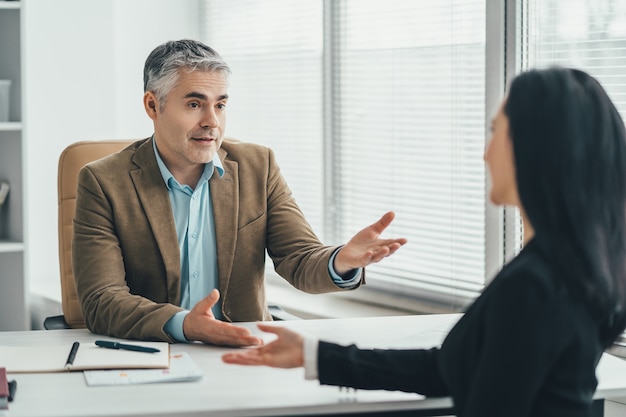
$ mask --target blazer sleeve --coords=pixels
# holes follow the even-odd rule
[[[429,396],[449,396],[449,391],[440,374],[437,362],[440,351],[436,348],[430,349],[403,350],[387,349],[359,349],[355,345],[343,346],[337,344],[321,341],[318,350],[318,377],[321,384],[344,386],[360,389],[377,389],[413,392]]]
[[[323,245],[313,230],[293,197],[292,193],[280,171],[272,150],[267,148],[268,153],[267,204],[268,219],[267,250],[274,263],[277,273],[287,280],[295,287],[308,293],[321,293],[344,290],[333,282],[329,272],[329,262],[333,252],[338,248]],[[363,276],[357,287],[365,280]]]
[[[126,267],[116,226],[111,198],[103,190],[102,185],[88,166],[82,169],[79,174],[74,227],[72,258],[78,297],[81,304],[86,325],[92,332],[116,337],[146,340],[174,341],[163,330],[165,323],[181,308],[166,302],[156,302],[146,297],[131,293],[126,278]],[[145,279],[158,287],[159,273]],[[159,268],[151,264],[159,264],[147,256],[142,261],[150,267]]]

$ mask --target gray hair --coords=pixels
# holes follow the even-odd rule
[[[152,91],[159,101],[161,107],[164,103],[167,96],[178,80],[180,68],[190,71],[198,71],[221,72],[227,80],[230,75],[231,71],[228,65],[216,51],[199,41],[184,39],[176,41],[169,41],[155,48],[150,54],[146,60],[144,68],[144,92]]]

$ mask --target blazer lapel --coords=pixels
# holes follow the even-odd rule
[[[168,194],[157,163],[153,148],[152,138],[139,146],[133,157],[133,162],[139,167],[130,172],[138,196],[151,228],[163,259],[166,274],[168,293],[168,298],[176,305],[180,305],[180,255],[173,215]]]
[[[221,178],[215,173],[210,180],[210,189],[216,236],[219,285],[219,289],[223,299],[227,289],[233,265],[238,225],[239,201],[239,188],[238,165],[236,161],[228,160],[226,151],[221,148],[218,152],[224,168],[224,174]]]

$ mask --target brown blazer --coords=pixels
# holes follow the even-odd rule
[[[87,327],[93,332],[117,337],[173,341],[163,330],[165,323],[180,309],[180,255],[169,197],[153,151],[152,138],[135,142],[120,152],[85,166],[79,174],[72,254],[77,291]],[[328,271],[328,262],[335,247],[323,246],[302,214],[281,174],[271,149],[257,145],[225,140],[219,152],[225,171],[224,177],[212,176],[210,184],[217,240],[218,272],[223,314],[226,320],[235,321],[272,320],[266,306],[264,286],[265,249],[273,260],[277,272],[295,287],[310,294],[341,290],[332,281]]]

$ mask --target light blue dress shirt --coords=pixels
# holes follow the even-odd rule
[[[186,310],[174,315],[166,324],[164,330],[177,341],[186,342],[183,330],[183,322],[190,309],[199,301],[206,297],[213,289],[218,287],[218,278],[215,229],[209,181],[216,169],[221,179],[224,174],[223,164],[216,153],[211,162],[207,163],[195,190],[187,185],[181,185],[173,176],[163,161],[153,140],[153,146],[159,168],[168,191],[177,234],[181,264],[181,307]],[[333,254],[329,262],[329,272],[335,284],[342,288],[351,288],[356,286],[361,279],[362,269],[356,269],[351,277],[343,278],[336,273],[332,265],[339,248]],[[224,319],[221,310],[221,300],[211,309],[216,319]]]

